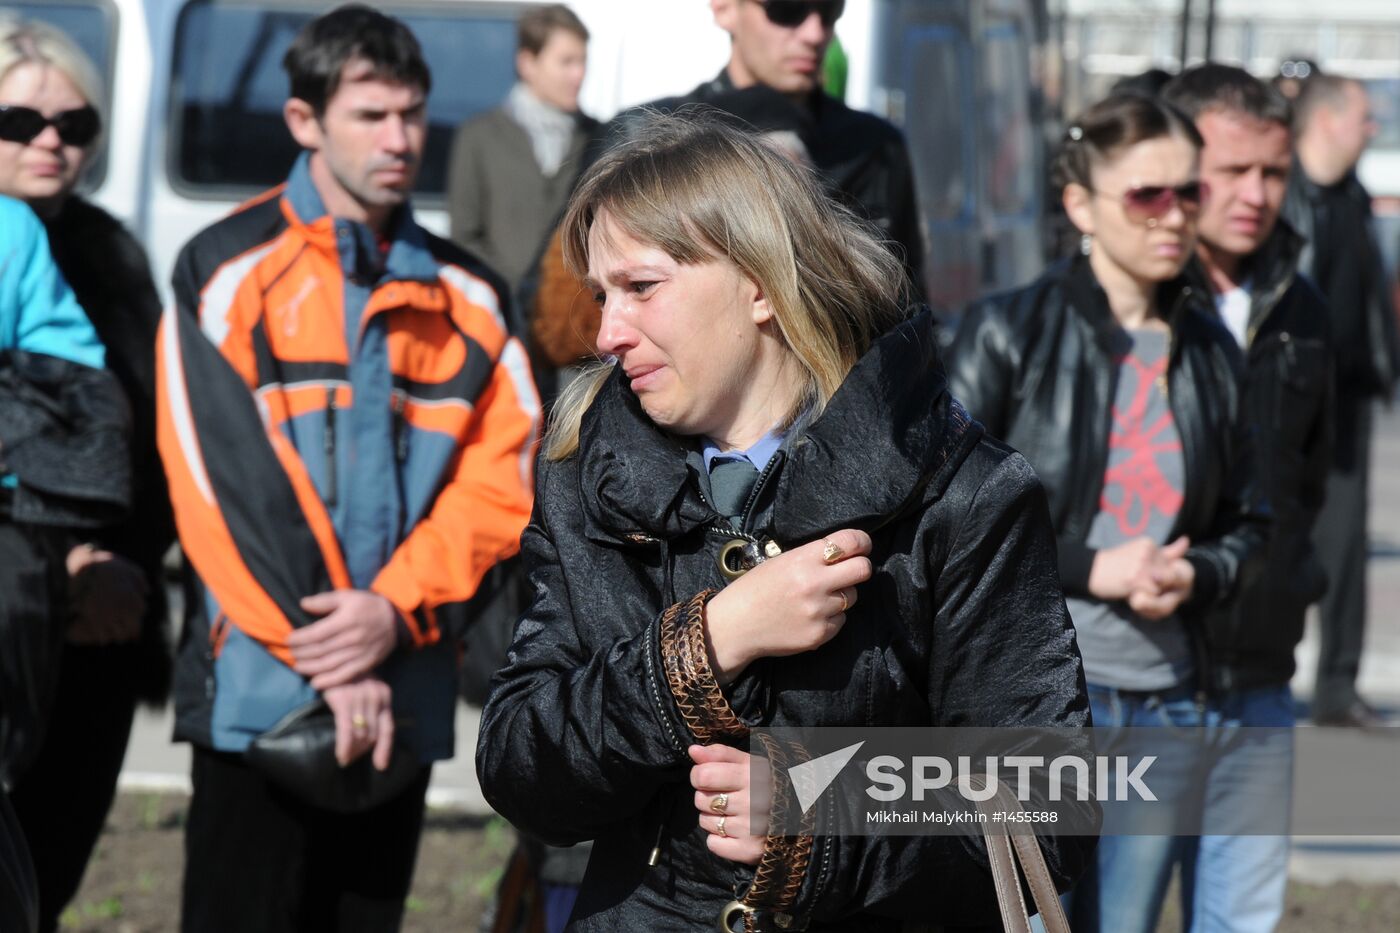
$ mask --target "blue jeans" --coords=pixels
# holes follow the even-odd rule
[[[1182,914],[1191,933],[1275,930],[1283,913],[1290,839],[1287,835],[1200,835],[1183,839],[1182,866]],[[1227,694],[1207,710],[1207,727],[1215,732],[1211,766],[1205,786],[1203,825],[1210,828],[1226,826],[1238,795],[1268,794],[1285,803],[1292,801],[1292,735],[1241,735],[1230,727],[1294,727],[1295,721],[1292,693],[1286,686]],[[1277,763],[1286,759],[1290,767],[1280,768]]]
[[[1249,835],[1107,835],[1100,840],[1095,865],[1067,898],[1067,911],[1076,932],[1149,933],[1155,932],[1172,873],[1179,863],[1182,867],[1182,906],[1187,930],[1196,933],[1272,931],[1282,915],[1289,837]],[[1151,788],[1161,801],[1202,808],[1203,827],[1228,826],[1241,794],[1281,801],[1291,800],[1291,738],[1272,735],[1241,734],[1236,726],[1293,726],[1292,699],[1286,686],[1227,694],[1198,709],[1187,687],[1147,695],[1088,685],[1095,727],[1157,727],[1199,730],[1199,754],[1170,756],[1153,766]],[[1112,738],[1099,742],[1099,755],[1114,755]]]

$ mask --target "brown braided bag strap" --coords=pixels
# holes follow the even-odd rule
[[[682,717],[698,744],[711,744],[721,739],[744,739],[750,731],[729,705],[711,669],[706,648],[704,618],[705,605],[718,591],[708,588],[685,602],[674,605],[663,613],[660,625],[660,645],[667,682]]]
[[[797,900],[811,859],[816,810],[812,809],[802,815],[798,836],[784,836],[771,833],[766,836],[764,848],[752,882],[742,901],[744,906],[771,918],[777,927],[784,928],[792,923],[791,911]],[[772,797],[770,828],[784,825],[796,798],[787,772],[793,765],[807,762],[811,757],[804,747],[794,742],[786,743],[761,732],[757,737],[766,750],[772,777]],[[762,928],[759,913],[745,913],[743,930],[756,931]]]
[[[686,725],[699,744],[711,744],[722,739],[739,740],[749,737],[750,729],[731,708],[709,664],[705,630],[705,606],[718,591],[710,589],[667,609],[661,617],[659,642],[668,686]],[[744,930],[758,930],[761,915],[782,927],[791,922],[790,910],[796,902],[811,858],[815,812],[803,815],[799,836],[766,835],[764,849],[745,897],[733,904],[744,919]],[[787,769],[810,758],[806,750],[796,743],[784,744],[763,733],[757,739],[764,745],[774,778],[770,826],[781,825],[795,800]]]

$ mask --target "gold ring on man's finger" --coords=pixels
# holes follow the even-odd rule
[[[725,826],[727,816],[721,816],[718,821],[717,828],[717,835],[723,838],[727,838],[728,836]]]
[[[825,563],[830,564],[840,560],[845,554],[845,550],[829,538],[824,539],[825,545],[822,553]]]
[[[850,605],[848,596],[846,594],[845,590],[838,591],[842,601],[841,612],[844,614],[849,609]]]
[[[355,732],[362,733],[366,731],[368,726],[368,719],[362,714],[357,713],[352,716],[352,725]]]
[[[726,810],[729,798],[727,793],[720,793],[710,802],[710,809],[721,816],[726,815]]]

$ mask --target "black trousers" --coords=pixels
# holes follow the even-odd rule
[[[83,647],[68,645],[63,653],[55,701],[40,754],[15,787],[11,798],[17,816],[27,836],[39,887],[39,933],[57,930],[59,916],[77,891],[111,805],[129,738],[137,698],[127,647]]]
[[[307,805],[271,785],[238,756],[194,747],[193,792],[186,829],[186,871],[183,888],[182,928],[185,933],[392,933],[399,930],[417,855],[430,769],[398,797],[370,811],[346,816]]]
[[[4,497],[0,494],[0,789],[13,787],[31,765],[41,749],[46,728],[50,718],[64,643],[64,628],[60,621],[67,613],[66,533],[60,529],[13,523],[3,509]]]
[[[1374,401],[1370,397],[1338,392],[1334,401],[1336,435],[1333,464],[1326,484],[1326,501],[1318,517],[1313,535],[1316,551],[1328,577],[1328,588],[1320,603],[1320,644],[1313,711],[1314,718],[1340,713],[1357,700],[1356,682],[1363,648],[1367,607],[1366,572],[1368,553],[1367,519]]]

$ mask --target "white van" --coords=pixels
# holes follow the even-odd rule
[[[303,22],[336,4],[298,0],[21,0],[6,5],[64,28],[94,56],[107,79],[111,97],[104,155],[87,181],[94,199],[126,222],[146,243],[158,282],[164,287],[181,244],[239,202],[283,180],[296,151],[280,117],[287,86],[280,59]],[[925,227],[929,292],[937,303],[954,308],[987,287],[1026,281],[1039,270],[1043,160],[1030,61],[1044,30],[1043,0],[849,0],[837,31],[849,63],[848,103],[889,117],[904,128],[910,140]],[[423,224],[441,233],[447,229],[443,195],[449,146],[456,125],[501,101],[514,79],[515,19],[527,4],[514,0],[390,0],[376,4],[410,24],[433,71],[429,139],[414,205]],[[602,120],[633,104],[686,91],[718,73],[728,56],[728,37],[715,26],[706,0],[574,0],[570,4],[591,30],[590,66],[581,96],[584,109]]]

